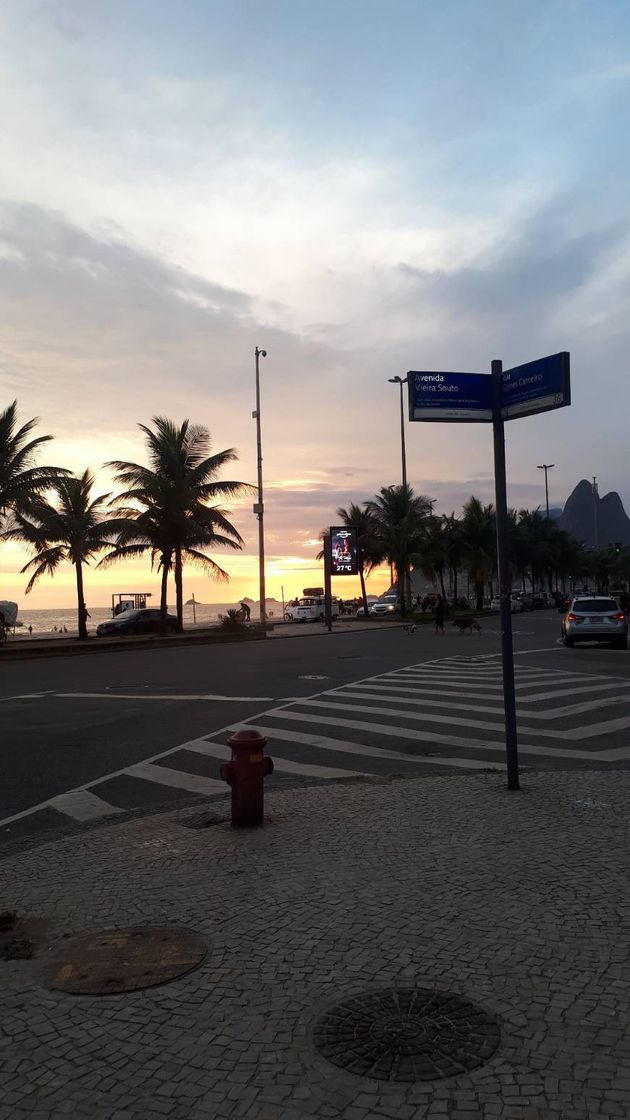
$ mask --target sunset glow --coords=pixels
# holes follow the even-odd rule
[[[280,600],[321,579],[319,538],[339,507],[371,498],[380,487],[401,481],[398,391],[387,379],[414,369],[488,370],[493,357],[509,365],[568,348],[572,356],[573,408],[510,424],[508,455],[510,503],[535,507],[544,500],[536,464],[554,458],[552,505],[561,505],[581,475],[587,447],[591,472],[630,502],[626,430],[629,405],[627,291],[630,273],[626,179],[628,98],[627,21],[618,5],[531,4],[521,12],[494,1],[477,7],[394,3],[391,11],[364,4],[274,5],[208,3],[137,5],[10,1],[3,6],[0,51],[4,107],[0,248],[2,299],[2,404],[18,399],[21,419],[40,416],[39,432],[55,436],[40,461],[96,473],[98,493],[111,493],[114,480],[101,464],[114,459],[142,459],[144,443],[136,425],[158,414],[207,426],[215,449],[237,448],[233,478],[255,483],[254,347],[269,351],[260,371],[268,595]],[[485,426],[411,424],[407,426],[408,481],[443,513],[457,512],[471,494],[493,501],[491,436]],[[211,603],[258,597],[257,524],[250,498],[232,505],[232,519],[246,542],[242,554],[216,553],[231,578],[225,587],[187,567],[184,594]],[[24,602],[23,550],[7,545],[0,550],[1,594],[32,608],[73,602],[74,576],[70,568],[42,581]],[[114,590],[158,590],[158,574],[141,562],[86,573],[87,602],[105,606]],[[389,568],[372,574],[368,590],[376,595],[389,586]],[[336,593],[357,596],[359,580],[349,579]],[[592,425],[606,400],[607,432]],[[493,64],[487,65],[490,26]]]

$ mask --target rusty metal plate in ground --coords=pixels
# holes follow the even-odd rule
[[[74,994],[104,995],[134,991],[165,983],[185,974],[200,964],[206,956],[207,947],[203,939],[193,931],[178,927],[138,927],[134,928],[86,932],[68,938],[61,947],[57,946],[39,971],[46,986]]]

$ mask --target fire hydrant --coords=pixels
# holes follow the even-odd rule
[[[220,775],[231,787],[231,807],[233,827],[244,827],[261,826],[263,822],[263,781],[265,776],[273,772],[273,760],[263,753],[268,740],[254,728],[241,729],[229,738],[227,745],[232,749],[232,760],[222,764],[220,768]]]

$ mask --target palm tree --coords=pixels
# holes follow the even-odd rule
[[[445,601],[447,597],[444,582],[444,570],[447,563],[446,543],[443,518],[438,516],[431,516],[428,520],[427,531],[423,542],[421,554],[412,558],[415,567],[419,567],[425,577],[434,583],[439,579],[441,595]]]
[[[110,546],[119,527],[119,520],[106,517],[106,512],[109,495],[92,498],[93,477],[87,469],[80,477],[66,476],[57,480],[52,487],[57,499],[55,504],[49,503],[44,497],[36,495],[28,502],[25,512],[14,510],[14,526],[4,533],[4,538],[17,540],[31,547],[35,555],[20,571],[34,570],[25,591],[28,595],[42,574],[54,575],[61,563],[68,562],[74,566],[76,576],[79,638],[87,639],[87,611],[84,592],[83,569],[97,554]]]
[[[183,565],[187,560],[202,568],[211,578],[227,582],[230,576],[204,551],[209,548],[241,549],[244,541],[228,518],[225,510],[209,503],[218,499],[225,500],[252,490],[248,483],[233,481],[219,481],[217,475],[226,464],[237,459],[235,449],[229,449],[210,455],[210,435],[205,427],[191,425],[187,419],[180,426],[165,417],[153,417],[153,427],[138,425],[145,436],[149,466],[126,461],[116,461],[106,464],[115,471],[116,481],[126,489],[113,500],[127,522],[117,537],[114,549],[101,561],[105,565],[148,552],[161,571],[161,611],[166,616],[167,583],[169,573],[173,571],[175,581],[178,629],[183,630]]]
[[[345,527],[356,529],[358,546],[358,567],[364,611],[365,616],[368,616],[367,594],[366,590],[365,579],[373,569],[382,562],[383,556],[377,537],[377,525],[372,515],[366,505],[362,507],[355,503],[351,503],[347,508],[341,507],[336,510],[337,515]]]
[[[443,524],[444,551],[451,578],[453,602],[457,605],[458,595],[458,574],[463,565],[465,546],[462,522],[452,511],[451,515],[443,515]]]
[[[69,472],[57,467],[34,465],[41,446],[53,438],[47,435],[30,438],[39,418],[33,418],[18,428],[16,400],[0,414],[0,524],[9,511],[24,509],[28,502],[33,496],[49,488]]]
[[[468,571],[475,586],[477,611],[483,609],[485,583],[491,580],[496,564],[496,532],[494,510],[491,504],[484,506],[476,497],[472,497],[464,504],[462,524],[464,539],[464,549]]]
[[[405,590],[413,557],[421,553],[433,505],[432,500],[424,495],[415,493],[409,485],[392,485],[381,489],[374,499],[366,503],[366,509],[373,518],[376,526],[375,539],[382,557],[394,565],[396,572],[400,610],[402,615],[406,615]]]

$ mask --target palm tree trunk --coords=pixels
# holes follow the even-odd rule
[[[369,616],[368,615],[368,610],[367,597],[364,573],[362,561],[359,566],[359,573],[364,612],[365,617]]]
[[[162,558],[161,594],[160,595],[160,609],[162,622],[165,622],[167,613],[167,587],[169,568],[169,563],[168,558],[164,552]]]
[[[396,565],[397,574],[399,606],[401,617],[405,618],[407,613],[406,606],[406,589],[408,578],[408,572],[407,565],[403,564],[400,568]]]
[[[79,639],[87,639],[87,612],[84,599],[84,591],[82,569],[82,565],[80,560],[75,560],[74,563],[76,575],[78,612],[78,629]]]
[[[440,566],[439,571],[439,575],[441,590],[442,597],[445,603],[447,600],[447,596],[444,583],[444,573],[443,568],[444,567]]]
[[[483,610],[484,596],[484,592],[485,584],[483,580],[475,582],[476,600],[476,608],[479,612]]]
[[[176,599],[177,627],[178,632],[183,632],[183,589],[181,549],[176,546],[175,553],[175,577]]]

